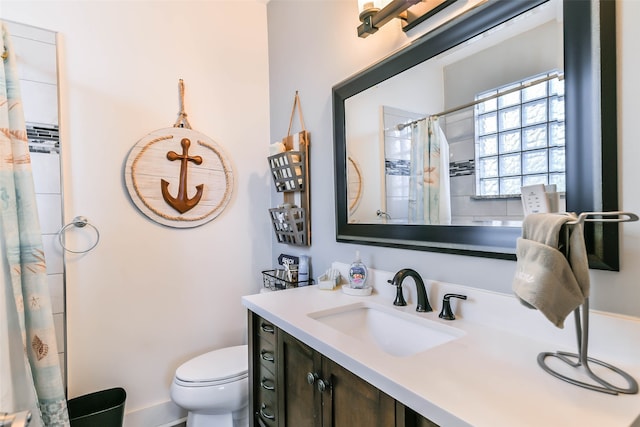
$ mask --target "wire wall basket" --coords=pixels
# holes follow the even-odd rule
[[[279,243],[285,243],[295,245],[308,245],[307,232],[307,223],[305,217],[305,210],[302,208],[271,208],[269,211],[273,228]]]
[[[292,281],[288,280],[287,276],[287,272],[283,269],[275,269],[269,270],[262,271],[263,277],[263,284],[265,288],[272,290],[282,290],[286,289],[295,288],[301,286],[313,285],[314,281],[312,279],[300,281]]]
[[[279,192],[304,191],[306,187],[305,176],[305,164],[304,153],[299,151],[287,151],[268,157],[269,164],[276,189]]]

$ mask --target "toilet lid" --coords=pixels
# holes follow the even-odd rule
[[[186,362],[176,369],[176,379],[186,382],[196,382],[200,383],[207,382],[223,381],[242,376],[246,376],[248,369],[248,345],[240,345],[242,346],[229,347],[213,351],[196,357]]]

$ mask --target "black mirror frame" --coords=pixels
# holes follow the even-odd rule
[[[618,211],[616,61],[615,0],[597,0],[599,14],[592,12],[593,1],[563,0],[564,37],[565,109],[567,211],[576,212]],[[548,0],[501,1],[492,0],[476,12],[467,14],[448,27],[425,35],[403,49],[333,87],[335,185],[336,195],[336,241],[344,242],[514,260],[516,240],[521,234],[521,227],[372,224],[348,223],[348,216],[345,120],[345,100],[452,47],[543,3]],[[591,268],[619,271],[619,242],[617,223],[586,223],[584,233]],[[599,19],[600,37],[600,50],[593,49],[591,29],[593,19]],[[592,69],[593,60],[599,52],[600,70]],[[594,134],[593,120],[600,120],[600,134]],[[599,85],[593,83],[599,73],[600,79]],[[600,105],[592,102],[600,97]]]

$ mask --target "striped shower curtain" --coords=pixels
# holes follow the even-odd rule
[[[409,191],[409,223],[440,224],[445,225],[451,223],[450,183],[449,174],[449,150],[447,140],[439,124],[437,117],[430,117],[426,119],[419,120],[412,124],[411,141],[411,153]]]
[[[427,120],[428,146],[424,153],[424,170],[425,174],[424,179],[425,183],[424,187],[425,207],[425,223],[445,225],[451,223],[451,201],[450,186],[449,163],[449,145],[445,135],[440,126],[438,117],[431,116]]]
[[[0,248],[3,288],[0,294],[0,411],[11,412],[30,410],[32,414],[31,426],[68,426],[69,422],[58,356],[51,304],[46,273],[46,269],[25,125],[14,55],[6,28],[2,23],[2,65],[0,69]]]

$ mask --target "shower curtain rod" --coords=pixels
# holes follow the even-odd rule
[[[437,117],[453,113],[482,103],[508,94],[517,91],[551,80],[557,78],[560,80],[564,80],[564,74],[554,73],[547,76],[534,80],[526,82],[508,89],[465,104],[453,108],[434,114],[429,115],[406,123],[399,124],[395,127],[399,130],[401,130],[408,126],[416,124],[421,121],[426,120],[430,118]]]

